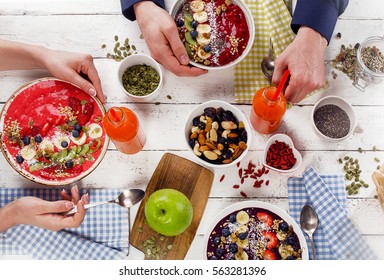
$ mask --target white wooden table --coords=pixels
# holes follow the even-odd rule
[[[234,92],[233,69],[215,72],[196,78],[180,78],[165,70],[164,90],[156,101],[161,103],[136,104],[130,101],[122,92],[118,85],[116,75],[118,63],[105,57],[107,52],[113,50],[115,34],[122,38],[129,38],[139,51],[149,53],[136,22],[130,22],[121,15],[120,0],[0,0],[0,38],[42,45],[53,48],[93,54],[101,78],[104,91],[108,98],[107,107],[119,105],[128,107],[136,112],[147,135],[147,142],[143,151],[133,156],[127,156],[118,152],[112,143],[101,165],[90,175],[83,180],[81,186],[99,188],[145,188],[162,155],[167,151],[193,160],[183,138],[184,122],[188,113],[196,104],[213,99],[219,99],[234,103]],[[373,158],[377,157],[384,161],[384,97],[384,83],[369,86],[364,94],[352,86],[352,82],[342,73],[337,71],[338,77],[334,80],[331,74],[332,68],[330,62],[337,54],[341,44],[354,44],[374,35],[384,35],[384,2],[380,0],[350,0],[349,6],[338,22],[334,32],[342,34],[341,40],[334,38],[326,52],[328,75],[331,86],[323,92],[307,99],[287,111],[283,124],[278,130],[291,136],[303,157],[302,167],[292,174],[283,175],[270,172],[265,178],[270,180],[270,185],[255,190],[251,185],[242,185],[241,189],[252,199],[271,203],[288,210],[287,180],[289,176],[300,176],[311,164],[322,174],[342,174],[342,167],[337,160],[346,154],[359,159],[362,170],[361,178],[370,184],[369,188],[360,190],[359,195],[348,196],[348,209],[352,220],[380,258],[384,260],[384,213],[375,197],[376,191],[370,175],[377,165]],[[332,94],[346,98],[353,106],[357,119],[357,126],[352,136],[343,142],[333,143],[323,142],[314,132],[309,121],[310,113],[314,103],[323,96]],[[237,167],[216,172],[208,203],[196,235],[186,259],[202,259],[203,238],[212,219],[218,211],[236,202],[246,200],[232,186],[238,183]],[[12,71],[0,73],[0,109],[16,89],[28,81],[49,75],[43,71]],[[20,176],[9,166],[4,157],[0,155],[0,187],[31,186],[30,182]],[[253,131],[253,141],[250,152],[244,160],[243,164],[251,160],[255,163],[261,162],[263,148],[268,136],[260,135]],[[238,105],[245,115],[249,115],[250,105]],[[222,182],[218,181],[225,172],[227,178]],[[134,218],[138,207],[134,207],[131,213]],[[380,151],[371,151],[375,144]],[[102,49],[101,44],[107,44],[107,49]],[[360,146],[365,153],[357,152]]]

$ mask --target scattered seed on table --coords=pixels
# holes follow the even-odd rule
[[[380,162],[380,159],[376,157],[373,159],[377,162]]]

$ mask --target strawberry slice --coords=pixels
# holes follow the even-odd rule
[[[262,234],[266,242],[266,245],[267,249],[271,249],[276,247],[278,243],[278,240],[276,234],[272,232],[267,231],[263,231]]]
[[[276,260],[276,255],[271,251],[267,249],[267,251],[266,249],[263,256],[264,260]]]
[[[84,104],[82,104],[81,110],[77,116],[77,120],[80,125],[84,126],[90,119],[92,115],[94,110],[94,106],[93,103],[88,102]]]
[[[51,125],[48,121],[47,123],[45,123],[41,130],[40,134],[42,135],[40,136],[45,136],[51,127]]]
[[[259,221],[265,224],[269,227],[272,226],[273,222],[273,219],[268,213],[264,212],[258,212],[257,215],[256,215]]]

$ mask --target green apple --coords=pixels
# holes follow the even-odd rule
[[[144,211],[147,223],[152,229],[161,234],[167,236],[173,236],[178,235],[185,231],[192,221],[193,213],[193,207],[189,199],[181,192],[174,189],[168,189],[160,189],[151,194],[146,203]]]

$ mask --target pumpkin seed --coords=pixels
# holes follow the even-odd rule
[[[138,65],[134,65],[126,69],[124,73],[122,78],[124,87],[130,94],[138,96],[143,96],[147,95],[151,93],[158,87],[160,80],[160,76],[158,72],[151,66],[144,64],[140,64]]]

